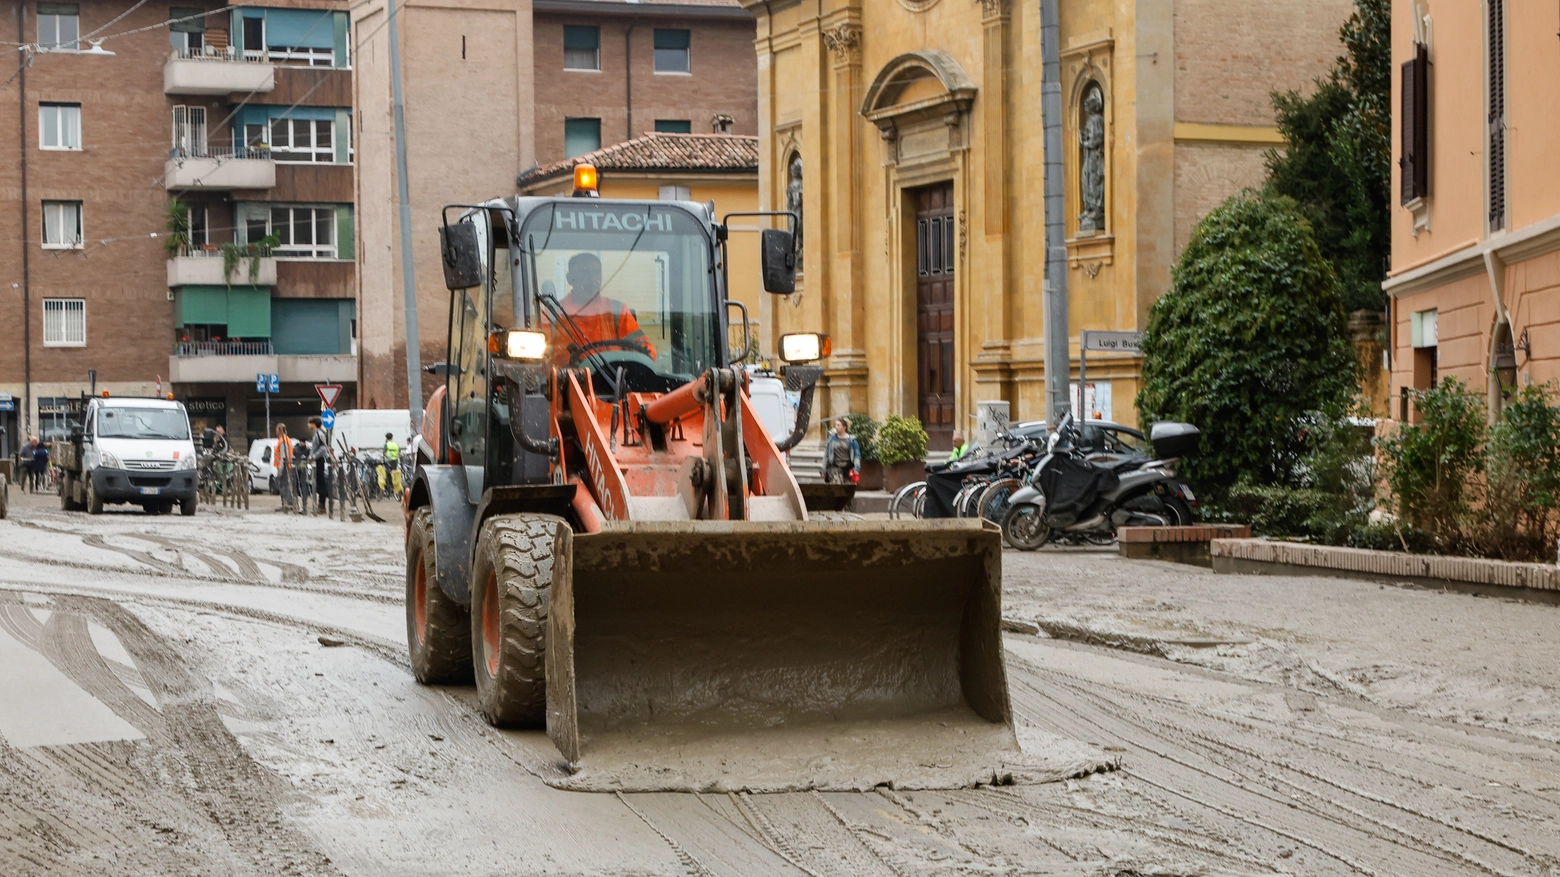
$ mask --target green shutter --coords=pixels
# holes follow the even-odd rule
[[[654,131],[664,133],[676,133],[687,134],[691,133],[691,120],[656,120],[654,124]]]
[[[334,12],[334,65],[338,68],[344,68],[350,66],[350,58],[348,52],[348,14],[344,12]]]
[[[599,48],[599,28],[592,26],[584,26],[564,25],[563,30],[563,47],[567,50],[595,50]]]
[[[344,108],[336,109],[334,135],[335,161],[339,164],[346,164],[352,162],[351,151],[352,138],[351,121],[351,111]]]
[[[169,25],[169,29],[174,32],[201,33],[205,31],[205,17],[191,18],[189,16],[198,16],[205,12],[205,9],[195,8],[171,7],[170,12],[170,19],[188,18],[186,21],[175,21]]]
[[[271,297],[269,287],[236,287],[227,292],[227,316],[228,336],[246,339],[270,338],[271,333]]]
[[[685,50],[690,49],[690,31],[683,29],[654,29],[654,49]]]
[[[601,148],[600,118],[575,118],[565,120],[565,147],[566,157],[570,158],[597,150]]]
[[[279,298],[274,300],[274,330],[271,337],[274,351],[279,355],[336,355],[350,352],[350,345],[342,347],[341,316],[343,312],[338,300],[326,299],[289,299]]]
[[[193,325],[226,325],[228,319],[227,311],[226,287],[186,286],[179,289],[177,295],[178,326]]]
[[[338,205],[336,210],[337,232],[337,259],[355,260],[355,234],[352,205]]]

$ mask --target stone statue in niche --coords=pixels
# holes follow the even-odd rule
[[[803,237],[803,171],[802,160],[799,153],[792,153],[788,166],[788,183],[786,189],[786,209],[796,216],[794,240],[797,272],[802,271]]]
[[[1105,177],[1103,95],[1098,84],[1089,84],[1083,102],[1083,116],[1079,134],[1080,157],[1079,174],[1080,202],[1082,209],[1078,217],[1080,234],[1092,234],[1104,230],[1104,211]]]

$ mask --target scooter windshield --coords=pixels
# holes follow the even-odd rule
[[[610,371],[609,380],[621,369],[632,389],[655,390],[677,386],[721,362],[722,344],[710,239],[702,224],[684,209],[668,205],[594,203],[582,198],[577,202],[544,205],[531,213],[523,223],[521,235],[528,261],[536,324],[549,334],[549,357],[554,365]]]

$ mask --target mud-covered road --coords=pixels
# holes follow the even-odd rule
[[[1330,579],[1226,576],[1096,552],[1005,554],[1006,616],[1041,630],[1007,635],[1009,679],[1026,747],[1088,746],[1112,754],[1120,768],[1048,784],[959,791],[750,795],[592,794],[555,791],[539,780],[556,755],[544,734],[496,732],[478,718],[470,690],[419,688],[405,667],[400,528],[208,509],[192,519],[123,513],[91,518],[12,491],[12,517],[0,522],[0,875],[535,875],[1177,875],[1181,874],[1560,875],[1560,608]]]

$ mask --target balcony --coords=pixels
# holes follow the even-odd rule
[[[165,165],[164,183],[167,190],[203,190],[272,189],[276,182],[276,166],[268,150],[248,148],[227,148],[223,147],[195,150],[175,149]]]
[[[164,66],[164,93],[171,95],[227,95],[231,93],[269,93],[275,88],[274,66],[267,56],[238,52],[230,48],[212,48],[192,50],[182,49],[170,54]]]
[[[218,286],[236,284],[260,286],[276,286],[278,276],[277,259],[269,255],[250,256],[242,249],[230,276],[226,273],[227,258],[221,249],[213,245],[208,249],[197,249],[180,253],[177,257],[167,260],[167,279],[169,288],[184,286]],[[252,275],[251,260],[259,261]]]
[[[252,342],[185,342],[177,344],[169,362],[168,372],[172,383],[222,383],[253,384],[256,374],[276,373],[283,383],[355,383],[357,375],[357,356],[350,354],[326,355],[274,355],[269,341]]]

